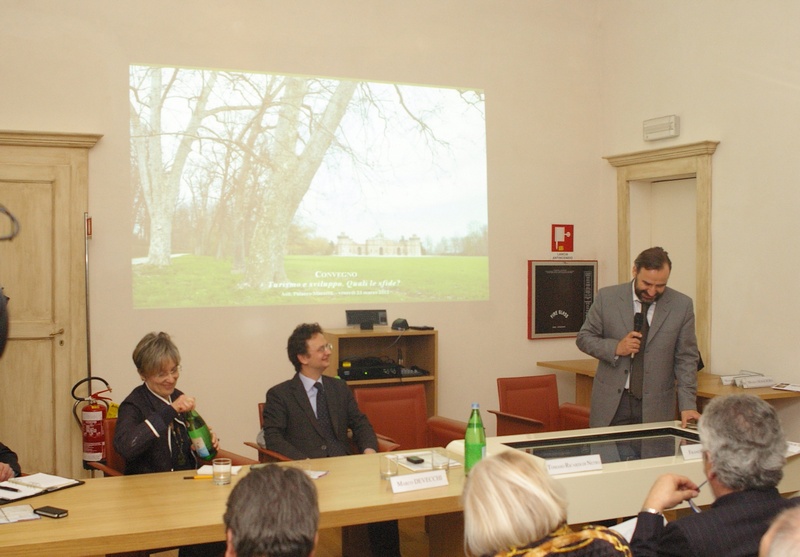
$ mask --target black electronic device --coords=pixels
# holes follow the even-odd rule
[[[402,318],[398,318],[393,321],[391,328],[395,330],[403,331],[409,329],[409,325],[407,320]]]
[[[362,329],[366,330],[373,329],[373,325],[388,325],[386,310],[346,310],[346,320],[347,326],[353,326],[357,325]]]
[[[407,461],[413,464],[422,464],[424,461],[424,459],[418,456],[415,455],[411,455],[406,457]]]
[[[34,509],[34,513],[43,516],[51,518],[62,518],[68,516],[68,511],[65,509],[49,506],[45,506]]]

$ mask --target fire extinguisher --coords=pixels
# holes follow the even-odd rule
[[[97,377],[87,377],[75,384],[72,389],[72,396],[75,400],[73,407],[73,414],[82,432],[82,456],[84,468],[89,470],[88,462],[101,462],[105,463],[107,455],[105,443],[105,434],[103,422],[109,411],[109,404],[110,398],[101,396],[102,393],[111,392],[111,388],[104,379]],[[91,394],[91,389],[88,397],[79,397],[76,393],[76,389],[82,384],[95,380],[102,382],[108,388]],[[80,417],[77,415],[80,406]]]

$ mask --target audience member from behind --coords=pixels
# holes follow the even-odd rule
[[[270,465],[260,469],[252,470],[235,485],[228,499],[227,508],[223,518],[226,527],[227,545],[226,557],[310,557],[314,555],[318,537],[319,512],[316,488],[303,471],[295,468]]]
[[[2,443],[0,443],[0,481],[5,481],[9,479],[20,475],[21,470],[16,453]]]
[[[580,557],[603,557],[632,556],[631,551],[623,536],[603,526],[590,526],[578,531],[572,531],[567,524],[567,502],[561,486],[531,456],[519,451],[511,450],[480,460],[471,471],[464,488],[465,554],[470,557],[543,557],[553,555]]]
[[[699,487],[691,478],[669,473],[657,479],[646,498],[630,545],[637,557],[660,556],[737,557],[757,555],[760,540],[777,514],[786,508],[799,504],[800,500],[783,499],[776,488],[782,478],[785,461],[786,443],[779,419],[773,407],[756,396],[744,394],[713,398],[697,423],[703,451],[703,464],[708,487],[716,498],[710,509],[664,524],[663,511],[698,495]]]
[[[782,512],[773,522],[767,532],[762,538],[759,553],[759,557],[797,557],[800,553],[800,506],[796,506]]]

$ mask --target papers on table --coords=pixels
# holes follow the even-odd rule
[[[0,524],[12,523],[21,521],[34,520],[41,518],[40,515],[34,513],[32,505],[14,505],[16,506],[0,507]]]
[[[800,384],[779,383],[772,386],[773,389],[797,392],[800,392]]]
[[[213,466],[208,464],[202,466],[196,470],[196,475],[206,476],[211,476],[213,473]],[[235,466],[231,466],[231,474],[237,476],[243,466],[237,465],[233,465]]]
[[[29,475],[13,478],[0,483],[0,500],[4,500],[9,501],[21,499],[64,488],[82,484],[83,481],[42,473],[37,473]]]
[[[404,467],[413,471],[430,471],[432,468],[432,454],[430,450],[426,451],[403,453],[396,455],[397,462]],[[423,460],[421,463],[411,463],[406,458],[410,456],[417,456]],[[449,467],[461,466],[460,462],[451,458],[449,461]]]

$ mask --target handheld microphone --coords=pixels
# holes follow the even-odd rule
[[[639,312],[634,315],[634,326],[633,330],[640,333],[643,326],[644,320],[644,314],[641,312]],[[631,360],[633,360],[636,354],[631,354]]]

